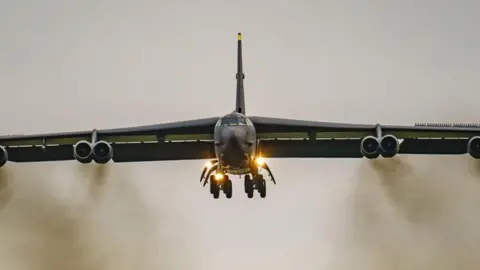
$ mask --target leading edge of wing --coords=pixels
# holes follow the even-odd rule
[[[163,123],[159,124],[138,126],[110,129],[94,129],[86,131],[62,132],[55,133],[35,134],[4,135],[0,136],[0,145],[12,146],[35,145],[72,145],[81,140],[91,141],[95,133],[98,140],[104,140],[110,142],[128,142],[133,141],[158,140],[159,137],[163,137],[166,140],[183,140],[208,139],[212,137],[214,126],[220,117],[205,118],[190,120]]]
[[[338,138],[342,137],[347,138],[358,138],[374,134],[376,125],[366,124],[351,124],[345,123],[323,122],[315,121],[280,118],[252,116],[248,119],[250,119],[256,128],[257,136],[259,139],[306,138],[310,138],[314,133],[316,138]]]
[[[393,135],[400,139],[413,138],[468,138],[480,135],[480,126],[456,126],[452,125],[434,126],[412,126],[392,125],[370,124],[359,124],[332,122],[326,122],[267,117],[251,116],[250,119],[256,127],[257,135],[259,139],[289,138],[308,138],[314,134],[316,139],[329,138],[361,138],[365,136],[377,136],[379,130],[383,135],[388,134]]]
[[[205,118],[190,120],[170,122],[158,124],[132,127],[110,129],[98,130],[99,134],[108,135],[106,136],[128,133],[134,135],[139,134],[143,134],[148,133],[152,131],[161,131],[170,132],[175,131],[179,132],[188,133],[188,129],[192,128],[196,128],[208,132],[213,132],[213,128],[217,121],[218,121],[219,117],[208,117],[210,118]]]
[[[337,129],[339,128],[344,129],[370,129],[375,128],[376,125],[370,124],[352,124],[346,123],[326,122],[306,120],[291,119],[283,118],[266,117],[254,116],[249,116],[249,119],[257,126],[267,125],[274,126],[283,126],[303,128],[313,128],[332,129],[330,128]]]
[[[209,140],[213,140],[213,135],[214,127],[220,117],[208,117],[210,118],[205,118],[190,120],[164,123],[160,124],[132,127],[111,129],[99,130],[98,133],[99,139],[111,142],[124,142],[167,141],[188,141]]]

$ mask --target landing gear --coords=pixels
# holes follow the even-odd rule
[[[260,177],[256,182],[256,186],[261,198],[265,198],[266,196],[266,182],[264,178],[262,177]]]
[[[228,199],[232,198],[233,190],[232,186],[232,182],[229,178],[228,175],[223,175],[223,179],[219,179],[217,180],[215,176],[211,174],[210,179],[210,192],[213,196],[214,199],[218,199],[220,195],[220,190],[222,190]]]
[[[251,179],[250,175],[245,175],[244,180],[244,185],[245,193],[247,194],[248,198],[253,198],[254,188],[254,183]]]
[[[233,190],[232,186],[232,182],[227,176],[227,179],[223,180],[225,181],[223,185],[223,190],[225,194],[228,199],[232,198],[232,192]]]
[[[212,175],[210,177],[210,193],[213,195],[214,199],[218,199],[219,198],[220,188],[219,184],[216,182],[215,177],[216,176]]]
[[[259,193],[261,198],[265,198],[266,196],[266,182],[262,175],[258,174],[253,177],[253,181],[250,176],[251,175],[245,175],[244,181],[245,193],[247,193],[247,197],[249,198],[253,198],[254,190],[258,190]]]

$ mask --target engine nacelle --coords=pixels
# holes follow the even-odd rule
[[[469,142],[468,140],[467,150],[468,152],[473,158],[478,159],[480,158],[480,136],[477,136],[470,138]]]
[[[380,140],[381,155],[386,158],[391,158],[395,156],[398,153],[400,144],[398,139],[395,136],[391,135],[384,135]]]
[[[82,163],[89,163],[93,160],[93,156],[92,154],[93,152],[91,143],[87,141],[83,140],[78,142],[74,145],[74,156],[76,160]]]
[[[8,153],[7,149],[3,146],[0,146],[0,167],[4,166],[8,160]]]
[[[364,138],[363,138],[361,142],[360,149],[361,154],[365,157],[369,159],[373,159],[377,158],[380,154],[380,148],[379,143],[376,137],[372,136],[368,136]]]
[[[93,150],[94,159],[96,163],[104,164],[111,160],[113,156],[113,149],[110,143],[109,143],[105,141],[99,141],[94,145]]]

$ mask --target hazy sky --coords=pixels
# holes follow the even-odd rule
[[[0,133],[36,133],[130,126],[223,115],[234,109],[235,99],[236,33],[244,34],[245,91],[248,114],[313,120],[397,124],[443,121],[478,122],[478,88],[480,84],[480,41],[478,34],[480,4],[476,1],[242,1],[119,1],[106,0],[64,1],[0,0],[0,76],[2,125]],[[0,241],[7,239],[10,245],[0,244],[0,264],[11,269],[27,269],[24,248],[35,246],[34,250],[47,249],[50,236],[42,240],[40,232],[18,225],[19,215],[14,209],[32,200],[33,213],[51,213],[47,219],[40,215],[36,222],[49,219],[53,226],[51,237],[79,234],[82,241],[69,240],[60,248],[74,264],[81,252],[88,264],[105,269],[154,269],[162,266],[169,269],[319,269],[341,258],[346,263],[357,248],[364,251],[352,269],[374,269],[372,263],[393,254],[411,263],[403,268],[386,259],[387,269],[430,269],[429,261],[419,267],[406,254],[419,251],[406,243],[390,246],[406,238],[425,243],[425,249],[435,246],[431,240],[461,234],[464,238],[479,239],[465,232],[479,224],[461,215],[446,219],[465,220],[465,227],[451,231],[444,230],[432,237],[400,218],[391,209],[363,215],[355,200],[364,170],[373,184],[379,181],[365,160],[269,160],[279,185],[269,185],[267,199],[248,200],[241,180],[235,183],[233,199],[215,200],[198,182],[204,161],[166,162],[113,165],[101,190],[103,195],[89,214],[76,213],[85,198],[82,177],[73,177],[79,165],[74,162],[27,165],[8,164],[14,198],[0,213]],[[425,180],[421,190],[415,182],[389,194],[405,194],[408,186],[424,196],[435,192],[437,186]],[[382,207],[389,201],[377,193],[384,185],[361,189],[367,198],[380,198],[366,208]],[[72,212],[76,220],[62,226],[65,234],[58,234],[54,222],[61,211]],[[424,175],[446,160],[414,159],[426,166],[415,165]],[[457,167],[445,169],[443,174],[467,171],[464,159],[453,159]],[[462,269],[470,258],[457,257],[444,269]],[[368,238],[360,244],[349,244],[352,229]],[[55,198],[41,208],[36,189],[47,190],[43,198]],[[478,255],[477,246],[458,240],[457,249],[464,248]],[[468,182],[455,194],[470,198],[462,192],[479,188]],[[469,201],[458,209],[470,209],[479,205]],[[403,198],[417,207],[429,208],[420,202]],[[444,180],[445,194],[453,188]],[[86,251],[75,250],[83,245],[90,245]],[[453,245],[451,239],[437,245]],[[58,259],[53,251],[51,261]]]

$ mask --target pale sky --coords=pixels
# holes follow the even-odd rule
[[[2,134],[55,132],[131,126],[224,115],[235,108],[236,33],[243,32],[246,108],[248,115],[359,123],[409,124],[416,122],[478,122],[478,89],[480,82],[479,2],[475,1],[217,1],[146,1],[102,0],[66,1],[0,0],[0,73]],[[480,264],[480,239],[478,210],[480,195],[476,171],[469,158],[408,157],[375,165],[365,160],[289,159],[268,161],[279,185],[268,184],[267,199],[249,200],[243,190],[243,181],[234,181],[233,199],[213,199],[207,188],[202,188],[199,179],[204,161],[158,162],[135,164],[109,164],[104,178],[92,176],[100,169],[83,167],[75,162],[35,164],[7,164],[0,188],[0,269],[104,269],[233,269],[477,269]]]

